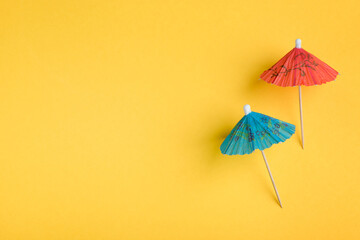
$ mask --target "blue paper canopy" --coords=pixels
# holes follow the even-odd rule
[[[232,155],[240,154],[238,155],[248,154],[252,153],[256,149],[263,150],[271,146],[276,143],[283,142],[291,137],[295,132],[295,126],[293,125],[268,116],[266,115],[255,112],[250,112],[241,119],[236,125],[221,145],[220,149],[223,154]]]

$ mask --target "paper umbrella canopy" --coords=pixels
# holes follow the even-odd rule
[[[320,85],[335,80],[339,73],[328,65],[313,55],[302,48],[301,47],[301,40],[297,38],[295,47],[282,58],[275,64],[270,68],[262,73],[260,77],[263,80],[267,82],[279,86],[284,87],[303,86],[301,85],[307,86]]]
[[[236,125],[221,145],[220,149],[223,154],[230,155],[240,155],[249,154],[257,149],[261,150],[265,162],[276,194],[280,205],[282,207],[281,201],[263,150],[270,147],[274,144],[283,142],[291,137],[295,132],[295,126],[293,125],[257,112],[251,112],[249,104],[244,106],[245,115]]]
[[[270,147],[272,145],[281,142],[283,142],[292,136],[295,132],[295,126],[291,124],[287,123],[260,113],[250,111],[238,122],[227,137],[222,144],[220,148],[222,153],[229,155],[234,155],[238,154],[240,155],[252,153],[255,149],[263,150]],[[247,109],[249,105],[245,105],[246,110]]]

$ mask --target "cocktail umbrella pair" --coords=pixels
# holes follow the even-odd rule
[[[259,113],[251,112],[249,105],[245,105],[244,110],[246,115],[242,118],[223,142],[220,148],[223,154],[232,155],[240,154],[240,155],[252,153],[256,149],[261,150],[269,174],[281,208],[282,204],[278,192],[263,150],[276,143],[283,142],[294,134],[295,130],[295,126],[291,124],[284,122]],[[334,80],[337,76],[338,72],[308,52],[301,48],[301,40],[297,38],[295,48],[285,55],[282,59],[264,73],[259,77],[269,83],[284,87],[291,86],[299,86],[299,99],[302,136],[302,146],[304,149],[303,119],[301,95],[301,85],[309,86],[318,85]]]

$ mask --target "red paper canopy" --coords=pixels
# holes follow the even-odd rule
[[[283,87],[293,86],[297,86],[306,85],[304,86],[320,85],[333,80],[338,76],[338,72],[316,57],[308,52],[301,48],[294,48],[272,67],[264,72],[260,77],[260,78],[269,83],[277,85]]]

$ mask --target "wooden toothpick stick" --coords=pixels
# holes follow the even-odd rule
[[[300,112],[301,128],[301,133],[302,145],[303,150],[304,148],[304,136],[303,121],[302,106],[301,88],[301,86],[299,86],[299,100]]]
[[[282,205],[279,194],[278,193],[275,183],[273,178],[268,164],[266,158],[265,153],[261,150],[262,155],[264,159],[267,169],[273,185],[277,198],[281,208],[282,208]]]

